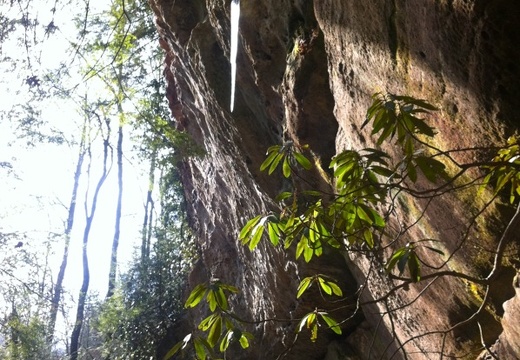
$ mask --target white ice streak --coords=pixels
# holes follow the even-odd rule
[[[236,75],[236,62],[238,43],[239,22],[240,12],[240,0],[231,0],[231,37],[230,41],[231,45],[230,54],[231,76],[231,90],[230,111],[233,112],[234,106],[235,91]]]

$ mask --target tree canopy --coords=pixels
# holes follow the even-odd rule
[[[4,204],[16,203],[20,217],[2,208],[1,244],[3,251],[0,273],[2,284],[0,291],[1,321],[0,357],[7,359],[111,358],[120,359],[153,357],[180,317],[180,301],[189,268],[196,257],[191,233],[186,223],[186,206],[176,164],[188,157],[202,155],[187,135],[177,131],[166,103],[162,56],[151,12],[146,2],[133,1],[48,3],[36,0],[5,2],[1,3],[0,47],[3,97],[9,99],[0,108],[0,125],[5,134],[13,133],[2,146],[1,173],[14,192]],[[43,188],[19,186],[27,183],[28,169],[39,175]],[[37,164],[39,154],[53,166]],[[98,293],[106,291],[106,283],[109,289],[104,299]]]

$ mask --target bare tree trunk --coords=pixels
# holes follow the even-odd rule
[[[68,216],[65,228],[64,235],[65,239],[63,251],[63,255],[56,283],[54,287],[50,312],[49,327],[47,341],[50,350],[52,348],[54,336],[55,326],[63,288],[63,282],[68,260],[69,249],[72,229],[73,227],[79,181],[85,154],[86,120],[82,130],[78,156],[74,176],[72,193],[68,210]]]
[[[154,203],[152,195],[154,187],[155,180],[156,160],[157,156],[157,152],[155,150],[152,155],[149,172],[149,182],[146,201],[145,206],[145,212],[142,230],[141,258],[142,263],[149,258],[150,240],[151,242],[152,233],[153,219]]]
[[[123,151],[122,147],[123,141],[123,125],[121,121],[118,128],[117,154],[118,178],[118,194],[116,210],[115,229],[112,245],[110,265],[109,276],[108,289],[106,297],[108,300],[113,294],[115,289],[116,281],[117,259],[117,254],[120,236],[120,228],[122,208],[123,180]],[[119,111],[122,111],[121,107]]]
[[[84,204],[86,217],[86,223],[83,236],[82,249],[83,282],[79,293],[75,324],[71,335],[70,354],[70,360],[77,360],[78,356],[80,335],[83,323],[86,299],[89,286],[90,278],[88,255],[87,251],[90,232],[97,206],[98,195],[103,184],[107,177],[110,170],[107,165],[110,146],[109,142],[110,136],[110,129],[108,126],[108,132],[106,138],[103,139],[103,171],[98,181],[91,204],[89,213],[88,204],[88,187],[86,192]],[[89,146],[88,151],[89,159],[92,159],[92,155]],[[90,163],[87,171],[89,180],[90,178]]]

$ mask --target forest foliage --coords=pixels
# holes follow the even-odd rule
[[[67,155],[66,159],[48,159],[65,166],[70,157],[75,164],[68,183],[72,191],[70,197],[55,199],[61,209],[53,212],[46,197],[40,195],[42,207],[52,213],[52,227],[42,234],[25,232],[22,224],[15,224],[10,231],[0,230],[0,243],[2,247],[0,299],[0,358],[5,359],[130,359],[154,358],[179,321],[182,310],[181,300],[188,272],[197,256],[187,221],[185,200],[177,165],[190,156],[202,156],[203,152],[187,134],[177,131],[166,102],[163,74],[163,58],[151,12],[146,2],[124,0],[103,4],[92,2],[50,3],[28,0],[2,3],[0,38],[1,69],[4,76],[2,87],[13,96],[0,109],[2,129],[7,128],[16,135],[2,155],[0,171],[15,181],[24,181],[17,161],[3,158],[16,148],[44,151],[50,146]],[[90,290],[91,283],[98,283],[96,268],[100,262],[111,260],[110,273],[104,280],[110,284],[105,299]],[[113,241],[112,253],[93,255],[91,237],[99,237],[99,230],[108,243]],[[129,192],[127,173],[137,173],[143,191],[138,194]],[[119,208],[111,216],[113,227],[96,230],[107,212],[103,208]],[[81,290],[77,293],[69,278],[78,271],[83,277]],[[140,197],[142,205],[138,210],[127,208],[132,197]],[[119,199],[115,201],[107,191],[108,186],[118,186]],[[124,253],[133,255],[122,260],[118,258],[118,246],[124,249]],[[133,218],[131,233],[125,215]],[[70,13],[74,14],[73,22],[67,22]]]

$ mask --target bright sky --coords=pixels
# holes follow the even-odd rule
[[[26,249],[46,251],[41,246],[51,233],[63,233],[73,184],[73,176],[78,151],[76,146],[48,144],[39,144],[33,148],[27,148],[24,140],[16,138],[15,123],[5,118],[0,121],[0,162],[12,163],[12,171],[0,168],[0,232],[18,232],[27,233]],[[124,266],[131,257],[134,248],[139,242],[148,182],[146,172],[149,165],[140,163],[132,152],[131,140],[127,133],[125,139],[124,185],[123,211],[119,252],[119,261]],[[117,167],[114,160],[112,171],[100,194],[98,207],[90,237],[89,254],[91,277],[90,291],[104,297],[107,287],[109,262],[113,236],[117,190]],[[58,9],[54,24],[61,30],[52,36],[52,41],[45,41],[44,46],[33,49],[37,55],[41,51],[41,65],[33,62],[33,74],[40,75],[69,56],[66,52],[68,41],[67,36],[76,36],[71,23],[72,17],[64,16],[67,11]],[[81,285],[81,244],[85,222],[84,197],[87,178],[83,175],[79,193],[66,280],[66,290],[76,297]],[[42,118],[68,135],[66,139],[78,141],[79,131],[78,125],[82,120],[73,103],[63,100],[46,102]],[[0,64],[1,77],[0,84],[0,111],[10,109],[13,103],[23,103],[26,97],[24,92],[17,94],[16,90],[23,89],[23,83],[28,73],[4,72],[4,66]],[[1,53],[2,57],[8,54],[12,57],[25,58],[24,48],[14,42],[2,44]],[[33,0],[32,4],[42,4],[37,14],[41,24],[47,24],[50,20],[50,4],[43,0]],[[62,255],[63,243],[56,243],[51,266],[56,280]],[[100,168],[99,163],[93,165],[93,176],[90,187],[92,195]],[[8,244],[12,252],[18,240]],[[0,7],[0,14],[5,14],[3,1]],[[117,120],[113,120],[115,133]],[[93,146],[101,150],[99,143]]]

